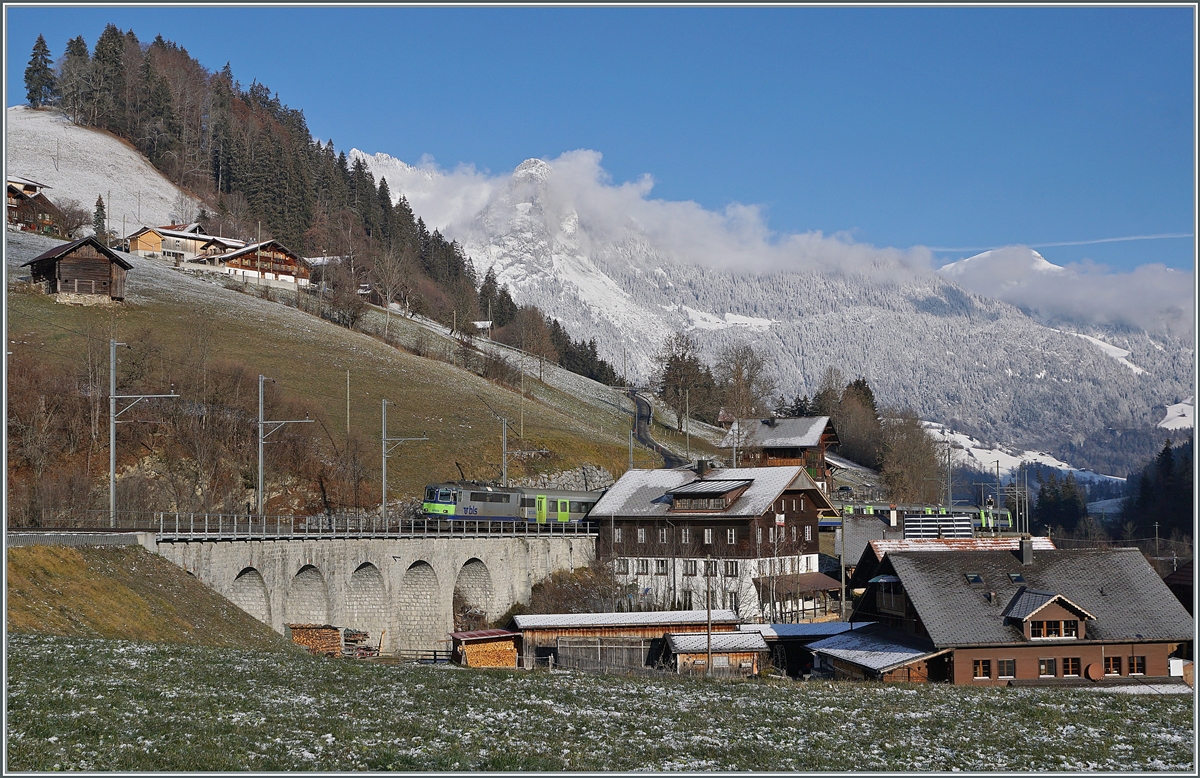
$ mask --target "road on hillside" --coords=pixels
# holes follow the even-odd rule
[[[628,394],[634,402],[636,407],[636,416],[634,436],[637,441],[662,456],[664,460],[664,468],[676,468],[688,464],[687,460],[656,442],[650,435],[650,430],[652,409],[648,401],[637,394],[636,390],[630,390]]]

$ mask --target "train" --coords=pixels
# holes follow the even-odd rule
[[[516,521],[542,524],[555,523],[578,523],[586,517],[603,492],[563,490],[526,487],[500,487],[468,482],[450,482],[427,485],[421,511],[429,518],[460,520]]]

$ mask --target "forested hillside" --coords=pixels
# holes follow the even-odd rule
[[[301,255],[337,257],[323,279],[333,292],[353,296],[370,284],[377,302],[397,303],[409,313],[420,313],[470,333],[491,310],[498,328],[517,319],[518,308],[504,290],[481,283],[460,245],[429,229],[403,196],[394,199],[385,179],[377,182],[360,158],[351,163],[345,153],[312,137],[302,110],[286,106],[266,85],[254,80],[244,87],[228,66],[211,73],[181,46],[158,35],[149,44],[110,23],[90,51],[82,36],[71,39],[53,69],[44,41],[39,37],[26,77],[30,107],[56,107],[78,125],[105,130],[129,141],[172,181],[208,204],[195,213],[179,213],[181,221],[200,221],[210,233],[248,240],[276,238]],[[532,343],[539,355],[597,380],[615,382],[614,369],[598,360],[594,343],[573,340],[532,305],[515,328],[509,328],[507,343]]]

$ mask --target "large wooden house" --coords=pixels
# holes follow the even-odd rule
[[[854,611],[851,621],[875,621],[884,628],[870,636],[842,635],[809,646],[841,675],[889,680],[929,680],[971,685],[1045,685],[1138,682],[1170,679],[1170,656],[1187,651],[1195,631],[1195,623],[1137,549],[1036,550],[1028,537],[1014,550],[970,551],[888,551]]]
[[[308,286],[313,269],[306,259],[291,251],[277,240],[269,240],[259,243],[251,244],[232,252],[214,257],[213,261],[223,265],[227,274],[245,279],[259,279],[284,281],[303,286]]]
[[[8,224],[22,231],[36,232],[47,235],[65,236],[63,213],[40,191],[47,186],[37,182],[17,177],[11,177],[7,180],[6,191],[6,219]]]
[[[750,620],[780,616],[780,605],[796,592],[783,583],[789,575],[819,572],[818,527],[821,517],[835,513],[825,493],[801,467],[715,469],[702,462],[693,468],[628,471],[605,493],[588,514],[598,525],[597,551],[602,558],[610,558],[617,581],[629,589],[637,607],[702,608],[711,595],[713,607],[727,608]],[[806,603],[794,602],[788,610],[794,613],[813,610],[825,595],[817,590]],[[780,602],[768,602],[761,597],[764,590],[779,594]],[[774,579],[780,586],[756,586],[755,579]]]
[[[799,466],[830,495],[833,489],[832,472],[826,457],[826,451],[840,442],[830,417],[826,416],[796,418],[738,419],[733,421],[725,437],[719,445],[721,449],[729,451],[735,466],[760,467]]]
[[[132,265],[93,237],[89,237],[57,246],[23,264],[31,269],[32,280],[36,283],[44,284],[47,293],[61,295],[81,295],[85,297],[101,297],[119,301],[124,299],[126,276]]]
[[[127,238],[129,253],[147,257],[162,257],[179,261],[213,262],[218,257],[245,246],[245,242],[237,239],[209,235],[199,223],[183,225],[169,225],[161,227],[142,227]]]

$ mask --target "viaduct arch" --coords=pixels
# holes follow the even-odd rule
[[[158,543],[156,552],[188,571],[235,604],[282,634],[288,623],[326,623],[368,631],[371,644],[382,639],[382,651],[389,654],[401,649],[448,649],[448,633],[459,628],[475,628],[491,622],[519,602],[528,602],[533,584],[555,572],[588,565],[595,553],[594,536],[550,536],[526,537],[444,537],[393,539],[279,539],[227,541],[181,540]]]

